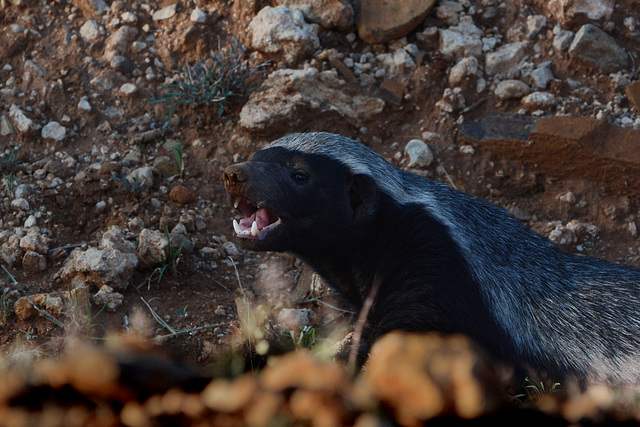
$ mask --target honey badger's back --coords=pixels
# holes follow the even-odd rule
[[[524,227],[504,210],[486,202],[468,196],[445,186],[395,168],[374,152],[357,142],[337,135],[322,133],[292,134],[273,142],[269,147],[277,146],[292,150],[325,155],[346,166],[355,174],[366,174],[374,180],[379,190],[401,207],[419,206],[445,230],[453,245],[464,261],[463,266],[477,287],[480,299],[477,303],[483,305],[508,344],[494,346],[495,337],[483,336],[483,331],[471,331],[472,337],[490,348],[496,356],[506,360],[546,371],[559,377],[574,376],[583,381],[609,381],[615,383],[637,383],[640,379],[640,272],[627,266],[611,264],[600,260],[570,255],[557,250],[552,244]]]

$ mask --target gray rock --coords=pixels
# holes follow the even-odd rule
[[[526,95],[530,92],[529,86],[525,83],[519,80],[504,80],[499,83],[495,89],[494,94],[499,98],[504,100],[513,99],[517,99],[521,98]]]
[[[5,115],[0,115],[0,136],[6,136],[15,134],[15,132],[8,117]]]
[[[428,167],[432,163],[434,158],[432,153],[428,146],[424,141],[417,139],[413,139],[406,145],[404,150],[405,154],[409,156],[409,162],[406,166],[410,168],[413,167]]]
[[[83,96],[79,102],[77,106],[79,110],[81,110],[89,112],[93,109],[92,108],[89,102],[88,97],[84,96]]]
[[[487,53],[485,59],[485,69],[488,74],[499,74],[511,78],[515,77],[519,71],[520,65],[528,56],[527,52],[529,44],[527,41],[505,44],[495,51]]]
[[[41,133],[42,138],[47,139],[52,139],[56,141],[61,141],[65,139],[66,135],[66,128],[57,122],[53,121],[47,124],[42,128]]]
[[[105,42],[105,58],[110,61],[113,55],[118,54],[122,54],[126,52],[130,45],[136,38],[138,34],[138,31],[135,27],[123,25],[110,35]]]
[[[110,65],[112,68],[125,73],[129,73],[133,71],[133,66],[128,58],[124,56],[120,55],[113,55],[110,62]]]
[[[206,12],[198,7],[196,7],[192,12],[190,15],[190,19],[192,22],[201,23],[206,23],[207,17],[207,16]]]
[[[314,24],[307,24],[301,12],[282,6],[273,7],[267,6],[261,10],[251,21],[248,28],[252,48],[268,55],[281,59],[289,66],[295,65],[302,59],[308,56],[321,46],[318,36],[318,26]]]
[[[570,47],[573,41],[575,35],[574,32],[566,30],[562,30],[557,34],[556,34],[553,41],[553,45],[556,50],[561,51],[567,51]]]
[[[625,51],[613,38],[596,26],[592,24],[586,24],[577,32],[569,49],[569,54],[574,58],[594,64],[603,69],[614,68],[624,68],[628,66],[628,57]]]
[[[29,184],[25,183],[21,184],[17,187],[16,188],[14,192],[14,197],[17,198],[21,198],[28,199],[31,194],[33,193],[33,189],[32,188]]]
[[[304,16],[307,21],[318,24],[324,28],[329,29],[337,28],[340,31],[347,31],[354,25],[354,12],[352,7],[348,2],[344,2],[340,0],[278,0],[277,4],[285,6],[291,9],[300,11]]]
[[[554,78],[553,74],[549,67],[544,65],[535,69],[531,74],[532,81],[536,88],[543,90],[547,88],[549,84]]]

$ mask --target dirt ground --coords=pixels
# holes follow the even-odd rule
[[[21,228],[29,215],[38,212],[38,224],[51,239],[44,271],[28,271],[19,262],[6,268],[30,295],[68,289],[57,274],[73,248],[92,246],[111,225],[117,225],[130,237],[130,220],[140,218],[146,228],[158,230],[184,223],[194,250],[183,253],[175,275],[165,274],[159,283],[153,266],[139,266],[124,294],[124,304],[112,312],[93,304],[90,311],[97,316],[84,323],[73,331],[74,336],[93,341],[128,328],[136,313],[144,313],[149,337],[168,334],[142,299],[174,330],[190,330],[162,341],[161,346],[184,359],[204,366],[216,360],[239,326],[235,297],[245,291],[258,296],[266,292],[257,279],[275,265],[281,274],[277,288],[295,287],[298,279],[309,280],[300,263],[288,255],[247,253],[227,243],[234,243],[231,221],[235,214],[228,201],[221,182],[222,171],[279,136],[298,131],[328,131],[358,139],[400,167],[407,161],[402,149],[410,139],[421,138],[424,132],[436,132],[440,137],[428,142],[438,161],[420,172],[432,179],[455,184],[458,189],[493,202],[518,214],[526,225],[546,236],[558,225],[574,220],[597,227],[578,236],[561,247],[565,250],[584,253],[640,267],[640,244],[628,225],[636,220],[639,199],[614,194],[588,180],[558,179],[476,146],[473,152],[461,152],[457,126],[463,121],[479,119],[489,112],[519,112],[519,101],[500,101],[490,95],[467,113],[444,114],[436,105],[448,84],[447,75],[451,64],[435,52],[428,52],[413,72],[400,78],[401,102],[388,102],[381,116],[354,126],[335,113],[314,114],[265,136],[250,134],[237,125],[239,112],[248,95],[236,98],[220,116],[216,110],[186,109],[178,112],[179,122],[145,142],[143,134],[163,127],[165,110],[150,101],[161,96],[164,78],[172,70],[194,61],[236,36],[241,40],[249,21],[266,2],[201,1],[181,2],[176,17],[163,22],[153,21],[149,12],[165,6],[170,2],[122,2],[110,8],[136,12],[140,39],[153,34],[155,51],[128,52],[133,71],[113,70],[104,57],[105,37],[87,43],[76,32],[95,12],[66,1],[39,3],[27,1],[21,8],[4,2],[0,10],[0,68],[0,82],[6,90],[0,98],[0,113],[7,114],[11,105],[17,105],[39,124],[56,120],[68,128],[68,136],[61,142],[42,139],[39,131],[0,137],[0,150],[4,153],[2,169],[5,184],[1,215],[3,231]],[[58,356],[70,335],[73,316],[66,311],[58,317],[67,327],[63,329],[41,316],[21,321],[11,309],[18,294],[12,292],[5,318],[0,317],[0,350],[4,358],[14,361],[26,355]],[[594,118],[600,106],[613,102],[633,109],[613,74],[574,65],[567,57],[555,57],[553,92],[560,96],[569,97],[568,78],[578,80],[588,88],[575,103],[566,103],[566,114]],[[163,156],[173,162],[173,153],[166,143],[178,140],[184,145],[184,176],[169,178],[156,174],[153,188],[128,191],[118,179],[134,167],[153,164]],[[10,174],[36,189],[29,198],[30,212],[13,210],[5,185]],[[344,33],[325,31],[322,46],[342,52],[367,50],[364,42],[347,43]],[[504,21],[496,20],[494,32],[506,34],[508,28],[520,22],[519,7],[507,6]],[[196,198],[182,205],[169,198],[169,191],[180,183]],[[196,5],[210,12],[207,25],[193,25],[188,15]],[[140,72],[157,59],[163,64],[156,79],[147,80]],[[636,39],[621,37],[617,41],[637,57],[640,52]],[[357,81],[350,84],[348,92],[376,95],[376,87],[362,87]],[[137,93],[123,97],[117,90],[125,82],[135,82]],[[111,80],[115,89],[98,91],[96,79]],[[92,106],[90,113],[77,108],[83,96],[87,96]],[[16,289],[7,274],[0,274],[2,288]],[[625,11],[619,9],[611,20],[621,28]],[[321,311],[320,303],[299,301],[297,305]],[[24,65],[29,57],[41,68],[42,75]],[[418,30],[443,23],[431,16]],[[541,40],[543,54],[550,50],[551,38]],[[65,167],[62,160],[70,156],[75,159],[75,167]],[[577,200],[572,202],[561,196],[571,192]],[[126,160],[133,151],[141,154],[136,160]],[[95,209],[98,202],[106,202],[104,209]],[[104,18],[100,25],[114,25]],[[416,41],[414,31],[407,39]],[[50,185],[57,177],[62,183]]]

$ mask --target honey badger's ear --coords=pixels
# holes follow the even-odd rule
[[[347,184],[347,194],[351,209],[353,222],[357,224],[370,218],[374,215],[377,209],[379,198],[379,192],[376,183],[370,176],[363,174],[356,174],[351,177]]]

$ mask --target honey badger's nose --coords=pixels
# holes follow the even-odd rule
[[[224,172],[224,181],[227,192],[234,192],[234,190],[237,190],[242,186],[248,181],[248,175],[245,169],[241,163],[236,165],[232,165],[227,167]]]

